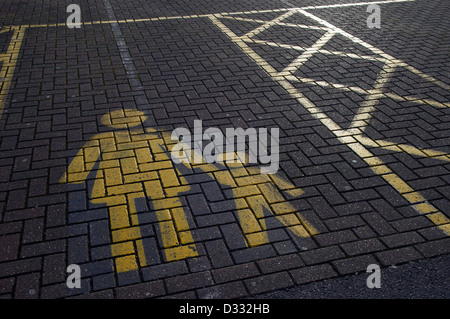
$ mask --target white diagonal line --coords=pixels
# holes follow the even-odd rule
[[[380,98],[382,97],[382,89],[390,79],[390,75],[395,71],[396,65],[390,62],[386,62],[378,76],[373,86],[374,88],[371,93],[366,96],[359,109],[350,126],[351,128],[360,127],[366,127],[370,118],[375,110]]]
[[[244,38],[248,37],[249,38],[250,38],[260,33],[274,25],[276,25],[283,20],[292,15],[296,12],[291,10],[274,19],[255,29],[242,36]]]
[[[305,50],[299,57],[292,62],[281,72],[276,75],[280,76],[285,76],[293,74],[296,71],[314,54],[333,37],[336,32],[333,30],[329,30],[317,41],[310,47]]]

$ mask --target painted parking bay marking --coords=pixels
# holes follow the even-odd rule
[[[450,104],[424,99],[417,99],[410,97],[402,97],[394,93],[384,92],[385,85],[396,68],[404,68],[425,80],[429,81],[446,90],[450,89],[449,85],[424,73],[417,69],[350,34],[305,10],[313,8],[295,8],[285,9],[286,12],[272,20],[257,20],[250,18],[254,12],[246,13],[247,17],[241,16],[237,19],[231,14],[217,14],[208,18],[224,33],[249,57],[306,109],[315,118],[328,128],[340,142],[346,145],[367,163],[373,172],[381,177],[404,197],[418,213],[424,215],[447,235],[450,235],[450,219],[428,202],[426,198],[412,188],[396,174],[379,158],[372,154],[366,146],[377,147],[383,147],[379,144],[389,144],[385,141],[373,141],[363,134],[376,108],[378,101],[384,97],[389,97],[397,100],[429,105],[433,107],[447,108]],[[342,36],[372,52],[373,56],[356,56],[352,58],[367,59],[373,59],[383,62],[384,66],[374,84],[374,89],[367,90],[357,87],[352,87],[337,83],[308,79],[297,76],[293,74],[315,54],[320,53],[335,55],[339,56],[346,53],[322,50],[323,46],[337,34]],[[313,103],[297,88],[292,84],[296,82],[302,82],[320,86],[331,87],[347,91],[353,91],[367,94],[366,98],[351,124],[349,129],[344,129]],[[322,30],[323,34],[313,45],[309,46],[292,45],[270,41],[263,41],[252,38],[262,31],[266,31],[275,26],[286,24],[282,22],[295,14],[302,15],[317,23],[313,25],[296,25],[289,22],[289,27],[296,27],[302,29]],[[252,43],[256,43],[261,45],[285,47],[294,50],[301,51],[300,55],[282,70],[278,71],[248,45]],[[263,24],[238,37],[224,22],[229,19]],[[395,148],[400,151],[447,161],[449,156],[444,153],[431,150],[420,150],[414,147],[403,146]]]

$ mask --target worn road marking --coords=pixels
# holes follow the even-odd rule
[[[1,68],[0,71],[0,118],[2,117],[5,108],[6,102],[14,73],[18,59],[19,54],[21,46],[23,41],[26,28],[21,26],[4,27],[0,33],[8,32],[12,32],[12,38],[10,42],[6,52],[0,55]]]

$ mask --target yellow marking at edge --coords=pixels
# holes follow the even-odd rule
[[[3,79],[2,83],[0,83],[1,90],[0,91],[0,118],[2,117],[8,94],[18,59],[18,57],[26,28],[21,26],[16,27],[9,27],[9,29],[5,28],[4,32],[8,32],[13,31],[13,35],[7,50],[6,53],[0,55],[0,61],[3,61],[0,71],[0,79]]]
[[[124,242],[120,243],[112,244],[111,247],[112,256],[115,257],[120,256],[133,254],[134,252],[133,242],[129,241],[128,242]]]
[[[115,263],[116,261],[116,269],[117,273],[130,271],[138,269],[138,267],[135,256],[134,255],[130,255],[128,256],[120,257],[116,258]]]
[[[242,209],[237,211],[238,217],[244,234],[259,232],[262,230],[259,223],[255,217],[255,215],[252,210],[248,209]]]
[[[109,209],[110,217],[111,229],[116,229],[128,227],[130,226],[128,215],[128,211],[127,206],[123,205],[124,206],[118,206],[110,207]]]

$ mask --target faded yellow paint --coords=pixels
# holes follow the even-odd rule
[[[147,135],[142,129],[138,135],[131,128],[141,125],[145,120],[145,115],[141,111],[127,109],[114,111],[105,115],[100,119],[101,123],[115,129],[128,129],[124,131],[119,131],[97,134],[76,155],[69,166],[66,173],[60,181],[74,183],[84,182],[97,163],[99,164],[90,194],[91,203],[104,204],[108,207],[112,234],[112,255],[116,257],[116,268],[118,272],[133,270],[138,268],[135,258],[137,257],[141,266],[146,266],[146,259],[135,201],[141,198],[150,199],[158,221],[160,237],[166,260],[168,261],[198,256],[186,219],[180,216],[184,214],[178,193],[190,190],[189,186],[174,188],[180,185],[177,170],[173,167],[169,155],[164,150],[163,139],[159,138],[160,133],[153,132]],[[183,230],[184,242],[190,245],[181,245],[177,233],[174,222]],[[172,217],[168,209],[181,207],[181,210],[175,210],[176,216]],[[163,162],[151,162],[157,155],[162,158]],[[130,243],[134,243],[137,251],[131,251],[132,256],[128,256],[132,247]],[[170,197],[166,197],[164,188],[170,189]],[[155,163],[160,166],[152,167],[148,166]],[[139,141],[133,141],[137,136]]]
[[[136,259],[134,255],[128,255],[130,256],[119,257],[115,259],[116,271],[117,273],[126,272],[138,269],[138,267]]]
[[[22,26],[13,26],[9,27],[3,27],[1,32],[12,32],[12,37],[7,49],[5,53],[0,54],[0,62],[2,62],[0,73],[0,79],[3,79],[0,83],[0,118],[2,117],[10,87],[11,87],[12,79],[14,74],[25,32],[26,32],[26,27]]]
[[[127,242],[124,242],[112,244],[111,247],[112,256],[115,257],[121,256],[124,255],[129,255],[134,253],[134,249],[132,240]]]
[[[122,206],[118,206],[110,207],[109,211],[110,215],[110,219],[111,229],[118,229],[128,227],[130,226],[128,215],[128,211],[127,206],[123,205]]]

